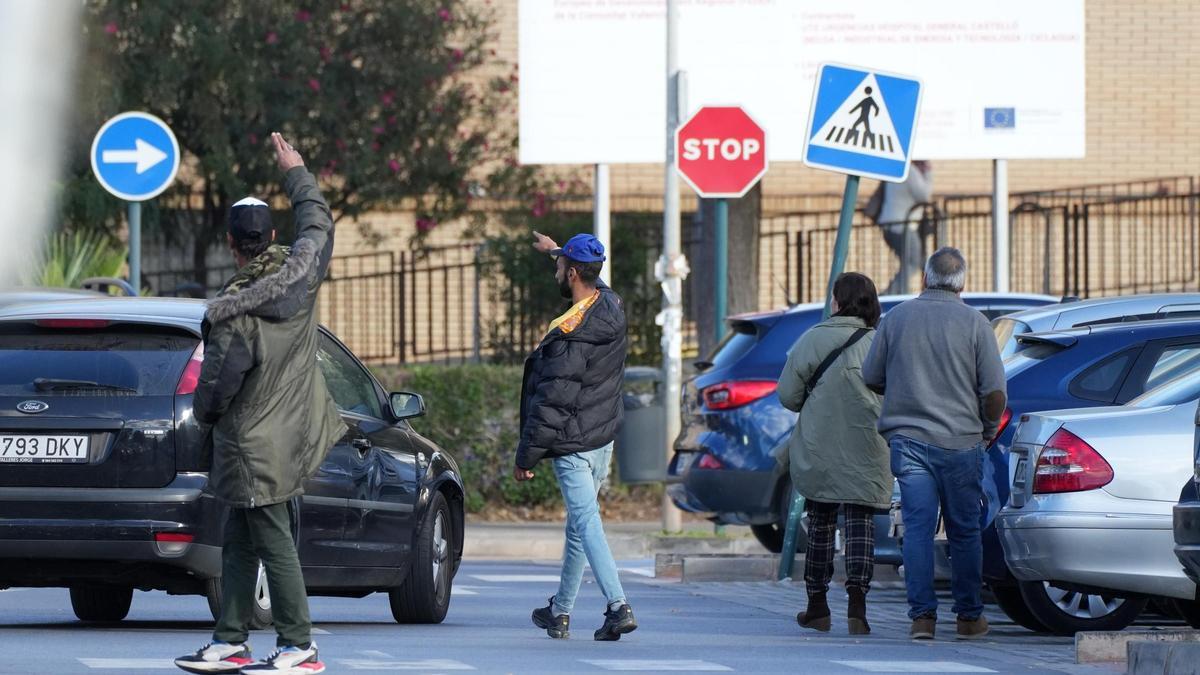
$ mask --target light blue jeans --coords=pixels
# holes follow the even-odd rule
[[[598,493],[607,479],[613,448],[611,443],[599,449],[555,458],[553,464],[567,510],[566,539],[559,589],[554,597],[554,607],[559,612],[569,614],[573,608],[582,580],[585,561],[589,564],[598,585],[608,604],[626,600],[616,565],[604,533],[598,502]]]

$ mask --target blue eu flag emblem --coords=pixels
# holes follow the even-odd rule
[[[1015,108],[1009,107],[1000,107],[996,108],[984,108],[984,126],[988,129],[1010,129],[1015,128]]]

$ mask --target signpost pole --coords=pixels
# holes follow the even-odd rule
[[[665,433],[663,448],[669,463],[674,441],[680,430],[682,362],[682,263],[679,184],[675,172],[676,154],[675,139],[682,106],[680,99],[682,77],[678,67],[678,46],[676,37],[678,22],[678,8],[676,0],[667,0],[667,56],[666,60],[667,94],[663,248],[659,269],[663,291],[662,328],[662,358],[664,427]],[[682,530],[682,513],[675,507],[668,494],[664,491],[661,508],[663,531],[676,532]]]
[[[607,285],[611,286],[611,279],[613,260],[611,234],[610,190],[610,169],[608,164],[595,164],[594,169],[594,234],[603,246],[608,256],[608,263],[602,267],[600,278]]]
[[[827,288],[823,317],[826,320],[831,314],[832,293],[834,282],[844,269],[847,258],[860,177],[856,175],[847,175],[837,235]],[[791,496],[791,504],[785,526],[784,538],[777,578],[781,580],[792,576],[799,525],[805,506],[805,498],[793,489]]]
[[[714,208],[714,220],[715,260],[714,272],[715,278],[715,310],[714,314],[715,336],[715,342],[719,344],[725,334],[725,317],[727,312],[728,286],[728,199],[720,198],[715,201]]]
[[[995,159],[993,164],[993,291],[1006,294],[1010,289],[1010,280],[1009,213],[1008,208],[1009,198],[1007,160]]]
[[[130,284],[139,295],[142,291],[141,278],[141,202],[133,201],[128,203],[129,247],[129,263]]]

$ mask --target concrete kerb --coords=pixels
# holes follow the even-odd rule
[[[1075,639],[1076,651],[1076,663],[1080,664],[1114,662],[1127,662],[1134,644],[1171,643],[1196,643],[1196,647],[1200,649],[1200,630],[1163,630],[1161,631],[1142,631],[1082,632],[1077,634]],[[1149,662],[1157,658],[1155,648],[1147,648],[1144,658]]]
[[[1127,644],[1127,673],[1131,675],[1200,675],[1200,642],[1134,641]]]

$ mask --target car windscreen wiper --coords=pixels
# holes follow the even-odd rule
[[[92,381],[50,378],[36,378],[33,383],[38,391],[43,392],[88,389],[94,389],[132,393],[137,393],[137,389],[116,385],[99,383]]]

